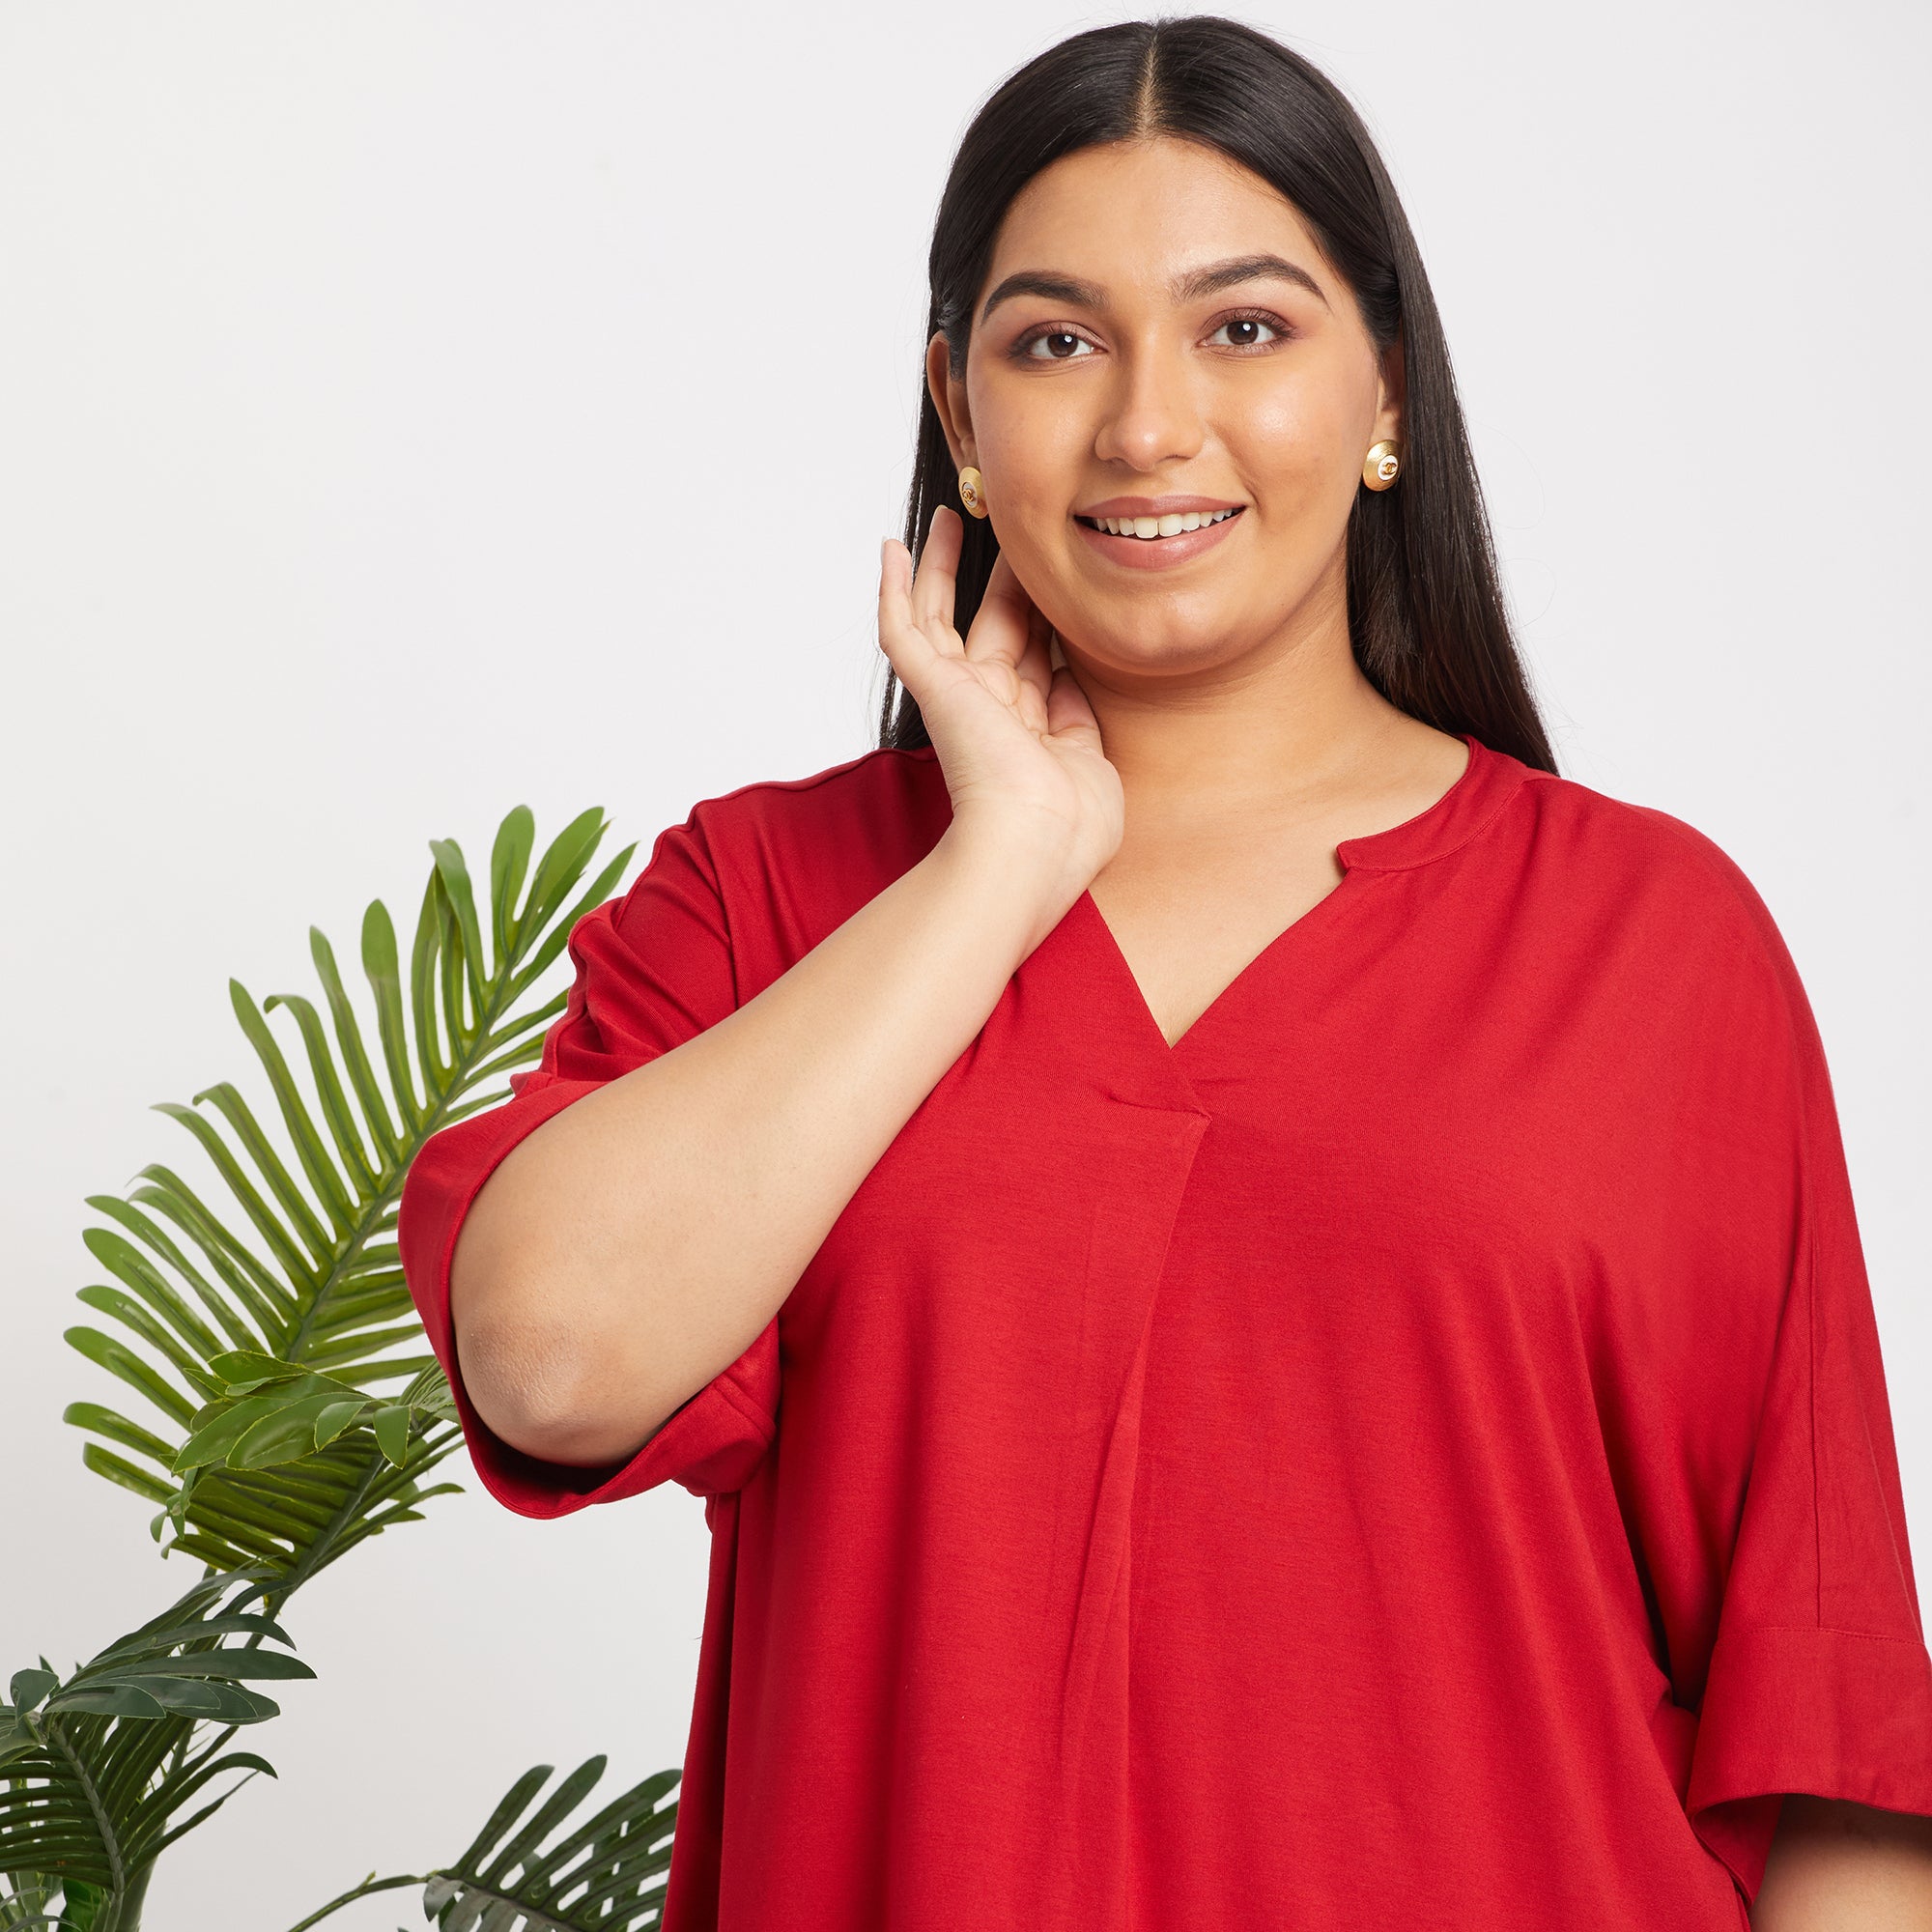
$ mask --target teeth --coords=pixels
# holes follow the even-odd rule
[[[1189,531],[1223,521],[1235,514],[1235,509],[1209,513],[1172,513],[1158,518],[1145,517],[1117,519],[1103,518],[1094,520],[1104,532],[1111,534],[1136,537],[1146,540],[1171,536]]]

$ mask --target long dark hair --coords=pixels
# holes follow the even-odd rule
[[[1557,769],[1509,624],[1489,521],[1436,308],[1406,216],[1365,126],[1338,87],[1308,61],[1260,31],[1222,16],[1201,15],[1105,26],[1065,39],[1009,76],[982,105],[961,141],[939,204],[929,254],[928,334],[944,331],[953,375],[964,372],[974,304],[986,275],[998,228],[1019,189],[1053,161],[1088,146],[1164,133],[1218,148],[1292,201],[1350,285],[1378,353],[1401,337],[1405,363],[1404,461],[1400,483],[1381,493],[1359,488],[1347,531],[1347,593],[1352,650],[1364,673],[1392,704],[1441,730],[1466,733],[1541,770]],[[929,392],[923,392],[904,537],[916,559],[938,503],[957,504],[957,474]],[[963,637],[979,607],[999,550],[989,521],[967,518],[957,578],[954,625]],[[931,742],[915,701],[889,669],[880,718],[880,748],[913,749]]]

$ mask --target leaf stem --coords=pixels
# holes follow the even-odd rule
[[[49,1712],[36,1729],[67,1762],[87,1802],[107,1861],[111,1890],[118,1896],[126,1889],[128,1877],[119,1837],[88,1765],[67,1738],[61,1719]]]
[[[377,1880],[373,1872],[360,1885],[339,1896],[291,1928],[289,1932],[304,1932],[346,1905],[365,1896],[406,1886],[427,1884],[426,1879],[413,1875],[399,1875]]]

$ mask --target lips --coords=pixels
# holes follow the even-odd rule
[[[1146,541],[1164,540],[1228,520],[1239,513],[1236,506],[1210,509],[1169,509],[1163,513],[1078,516],[1076,520],[1111,534]]]
[[[1241,507],[1239,501],[1183,493],[1170,493],[1154,497],[1123,495],[1092,503],[1073,513],[1077,517],[1091,520],[1194,512],[1216,513]]]
[[[1183,565],[1225,541],[1239,527],[1245,506],[1219,506],[1208,514],[1167,511],[1166,520],[1182,526],[1192,513],[1198,526],[1194,528],[1176,527],[1171,534],[1144,536],[1119,534],[1122,520],[1110,516],[1117,528],[1110,533],[1098,519],[1079,512],[1073,517],[1083,544],[1107,562],[1136,570],[1163,570]]]

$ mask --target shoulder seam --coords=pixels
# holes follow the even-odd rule
[[[763,790],[809,790],[849,775],[879,756],[888,755],[909,758],[931,755],[931,748],[876,747],[819,772],[795,779],[766,779],[751,781],[730,790],[696,801],[691,810],[694,816],[703,807],[724,804],[752,792]]]
[[[1361,861],[1349,868],[1383,873],[1416,870],[1460,851],[1490,829],[1524,792],[1528,781],[1549,779],[1557,776],[1534,767],[1525,767],[1521,775],[1501,797],[1494,801],[1490,810],[1452,843],[1417,858],[1378,865],[1371,861]]]

